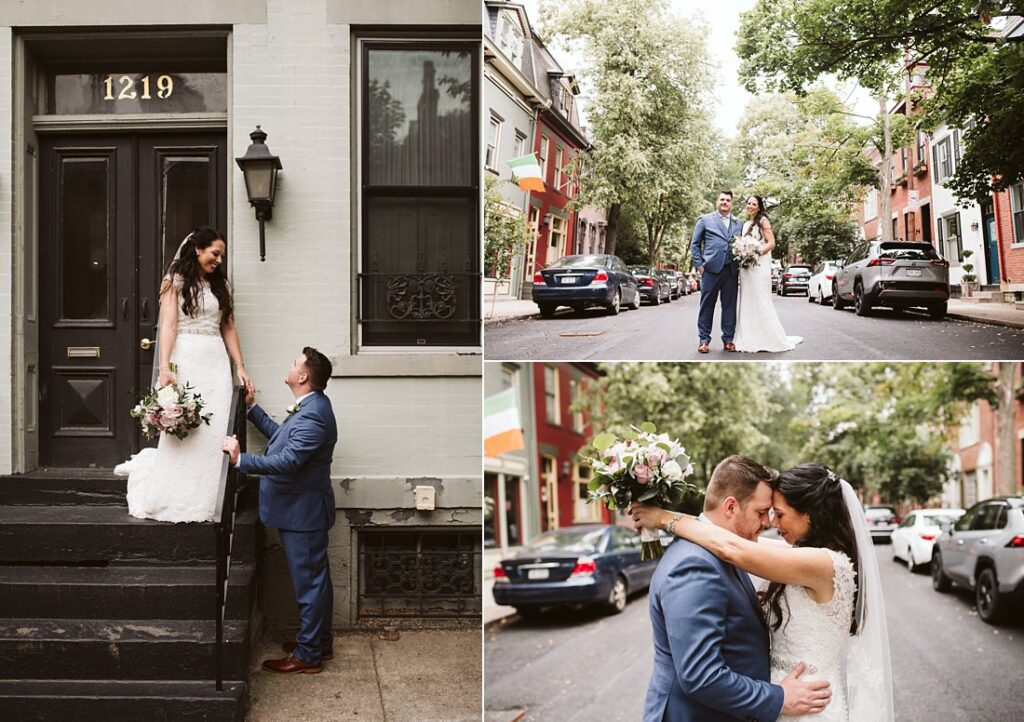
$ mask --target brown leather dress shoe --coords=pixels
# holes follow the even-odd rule
[[[732,342],[724,342],[724,350],[727,352],[736,352],[736,345]]]
[[[699,353],[705,354],[709,353],[710,349],[710,345],[703,342],[699,344],[698,349],[697,349]]]
[[[314,665],[306,663],[296,657],[290,655],[281,659],[265,660],[262,665],[263,669],[269,671],[282,674],[289,674],[300,673],[313,674],[320,673],[323,668],[322,663]]]
[[[283,643],[281,647],[283,651],[290,655],[293,653],[297,645],[294,641]],[[333,650],[330,646],[322,650],[322,661],[329,661],[333,660]]]

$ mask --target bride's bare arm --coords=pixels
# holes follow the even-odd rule
[[[178,289],[166,278],[160,288],[159,356],[159,378],[158,385],[162,386],[175,382],[174,374],[170,371],[170,361],[173,349],[176,342],[179,298]]]
[[[775,246],[775,237],[769,220],[766,217],[761,219],[760,226],[761,235],[765,243],[762,249],[762,255],[769,255]]]
[[[674,524],[674,533],[705,548],[721,559],[747,572],[767,580],[807,587],[824,595],[832,593],[834,571],[831,558],[824,550],[752,542],[710,523],[705,523],[691,516],[685,515]],[[631,506],[631,512],[639,524],[645,527],[664,529],[675,513],[645,504]]]

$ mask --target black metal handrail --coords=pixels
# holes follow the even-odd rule
[[[222,464],[215,516],[216,560],[215,624],[216,628],[215,653],[215,670],[216,690],[223,690],[223,656],[224,624],[226,613],[227,589],[230,570],[237,496],[244,486],[244,477],[230,461],[229,455],[225,454]],[[244,400],[244,387],[238,386],[233,389],[226,435],[237,435],[242,452],[246,446],[246,406]]]

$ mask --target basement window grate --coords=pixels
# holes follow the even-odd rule
[[[472,531],[360,531],[359,536],[359,568],[358,615],[361,619],[384,618],[479,618],[482,613],[481,554],[481,532],[477,529]]]

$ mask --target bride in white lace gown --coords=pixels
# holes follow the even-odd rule
[[[202,398],[206,412],[213,413],[210,422],[193,429],[184,440],[162,433],[156,448],[147,448],[115,468],[115,474],[127,476],[127,500],[130,516],[172,522],[214,521],[217,491],[224,457],[221,443],[227,428],[232,387],[232,359],[241,383],[250,389],[252,385],[245,371],[233,318],[230,289],[221,266],[227,246],[221,234],[211,228],[199,228],[186,238],[162,283],[159,340],[159,387],[174,383],[191,385]]]
[[[806,666],[801,680],[828,680],[832,694],[830,703],[821,712],[805,718],[781,717],[785,720],[810,719],[831,722],[890,722],[893,718],[891,669],[884,607],[876,558],[859,501],[851,487],[822,464],[804,464],[782,473],[772,482],[774,523],[787,543],[770,540],[750,542],[718,526],[680,518],[672,529],[678,535],[704,547],[723,560],[766,581],[758,595],[771,633],[771,683],[779,683],[802,662]],[[663,529],[675,514],[649,505],[636,505],[631,511],[640,526]]]
[[[771,252],[776,245],[770,222],[763,210],[763,202],[759,196],[750,196],[746,203],[747,220],[744,225],[743,235],[763,243],[762,253],[754,267],[740,269],[739,283],[740,283],[736,330],[734,342],[738,352],[780,352],[793,350],[803,339],[797,336],[787,336],[774,307],[771,289]]]

